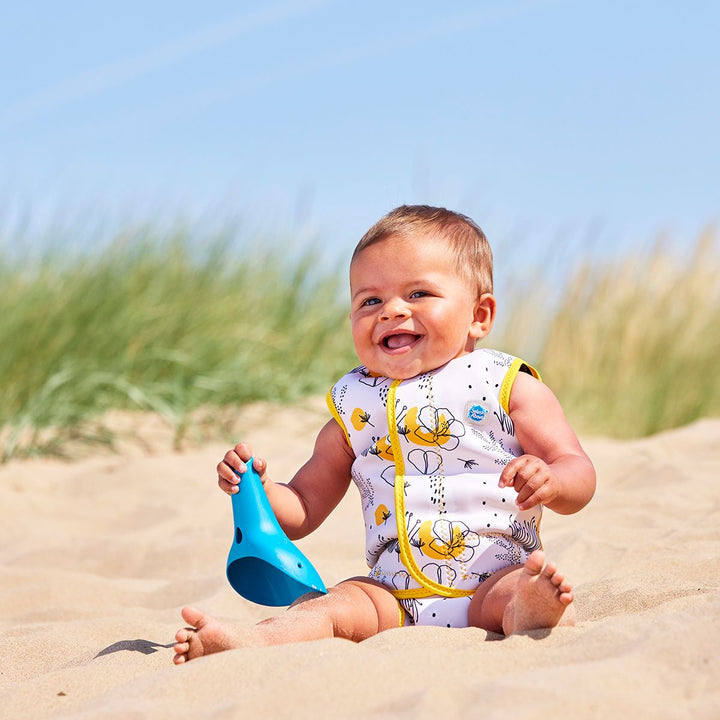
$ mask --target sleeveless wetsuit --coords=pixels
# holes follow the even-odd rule
[[[466,626],[468,601],[479,585],[493,573],[512,565],[523,564],[532,551],[541,547],[538,531],[542,506],[519,512],[514,488],[498,488],[499,473],[511,459],[524,453],[516,438],[508,407],[511,388],[519,370],[540,378],[535,370],[518,358],[488,349],[478,349],[430,372],[402,381],[371,375],[362,365],[345,375],[328,393],[328,406],[343,430],[356,458],[352,467],[352,478],[360,491],[366,532],[366,556],[371,576],[391,589],[413,623]]]

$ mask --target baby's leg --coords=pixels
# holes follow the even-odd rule
[[[191,626],[179,630],[176,635],[174,663],[179,664],[203,655],[240,647],[255,647],[298,642],[334,637],[360,641],[383,630],[398,626],[399,618],[398,604],[391,592],[381,584],[366,578],[354,578],[330,589],[327,595],[313,594],[300,599],[285,612],[270,618],[250,628],[218,621],[193,608],[183,608],[182,617]]]
[[[526,630],[554,627],[558,625],[573,625],[575,620],[572,587],[553,562],[545,564],[545,554],[541,551],[534,551],[523,566],[514,566],[496,573],[481,585],[473,598],[469,612],[469,624],[491,631],[508,635]]]

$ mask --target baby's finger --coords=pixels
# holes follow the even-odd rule
[[[535,490],[527,484],[517,496],[515,503],[516,502],[517,507],[521,510],[527,509],[540,503],[540,490],[542,489]]]
[[[218,478],[218,483],[221,489],[228,494],[232,494],[239,482],[239,478],[236,472],[246,472],[246,466],[232,450],[226,453],[222,461],[216,466],[216,470]]]
[[[267,469],[267,462],[263,458],[259,457],[253,457],[253,468],[262,478]]]
[[[498,484],[500,488],[509,487],[513,487],[517,471],[520,465],[518,457],[506,465],[500,475]]]
[[[534,471],[531,465],[532,459],[531,457],[524,455],[511,461],[504,469],[500,476],[499,487],[514,487],[518,492],[525,484]]]
[[[522,500],[519,495],[516,501],[516,504],[519,510],[527,510],[543,503],[544,505],[542,489],[532,493]]]
[[[556,487],[550,478],[538,473],[533,480],[533,482],[528,483],[518,495],[516,499],[516,503],[519,509],[524,510],[534,507],[541,504],[545,505],[553,501],[557,495]]]
[[[239,482],[239,478],[225,460],[223,460],[218,464],[216,468],[218,479],[218,484],[221,489],[228,494],[234,494],[237,490],[237,486]]]
[[[238,445],[234,449],[228,450],[223,458],[223,461],[231,471],[237,474],[244,474],[247,470],[247,463],[251,457],[243,457],[248,453],[244,452],[240,455],[237,450],[242,446]],[[227,479],[231,479],[228,475]]]
[[[238,490],[238,484],[229,482],[222,477],[218,475],[218,484],[221,490],[227,494],[231,495],[236,493]]]
[[[251,447],[245,442],[241,442],[236,444],[232,451],[238,456],[238,458],[244,462],[247,462],[253,455]]]

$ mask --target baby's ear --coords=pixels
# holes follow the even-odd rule
[[[470,330],[470,337],[480,339],[488,335],[493,327],[496,311],[496,298],[490,293],[483,293],[478,298],[474,307],[474,318]]]

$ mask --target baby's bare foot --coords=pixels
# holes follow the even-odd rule
[[[194,608],[184,607],[181,612],[183,618],[191,627],[182,628],[176,633],[174,649],[176,654],[173,660],[174,664],[181,664],[187,661],[201,656],[239,647],[245,644],[238,628],[234,626],[224,624]]]
[[[539,550],[532,553],[527,560],[518,580],[517,590],[513,599],[508,605],[503,616],[503,628],[505,635],[528,630],[554,627],[560,624],[574,625],[574,608],[570,606],[573,601],[572,586],[553,562],[545,564],[545,554]]]

